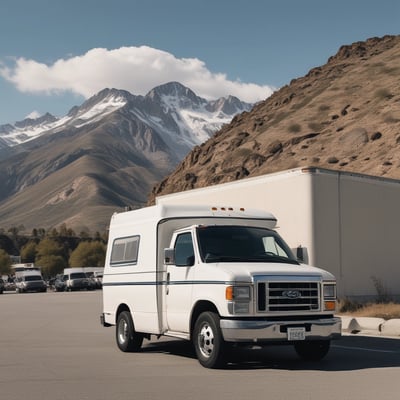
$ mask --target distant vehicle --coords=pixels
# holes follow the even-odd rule
[[[39,271],[31,270],[33,271],[23,271],[19,272],[16,278],[16,293],[37,292],[47,292],[47,284],[43,279]]]
[[[3,289],[6,291],[15,291],[16,289],[15,279],[10,278],[6,281],[4,281],[5,288]]]
[[[53,283],[53,287],[54,291],[59,292],[65,291],[66,289],[66,283],[64,277],[64,275],[60,274],[62,275],[57,275]]]
[[[83,268],[65,268],[64,271],[65,291],[90,290],[94,290],[95,288],[93,284],[87,276]]]
[[[93,277],[96,283],[96,288],[100,289],[102,288],[102,284],[103,274],[102,272],[97,272],[95,271],[93,275]]]
[[[2,278],[0,278],[0,294],[4,294],[3,293],[5,289],[5,285],[4,282]]]

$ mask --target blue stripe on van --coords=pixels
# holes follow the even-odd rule
[[[218,285],[224,285],[233,284],[232,282],[218,281],[171,281],[167,283],[166,281],[144,281],[142,282],[111,282],[103,283],[103,287],[106,286],[150,286],[155,285],[153,286],[168,285],[201,285],[205,284]]]

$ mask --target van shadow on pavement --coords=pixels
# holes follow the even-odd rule
[[[224,369],[246,370],[251,369],[311,370],[326,371],[346,371],[377,368],[400,367],[400,340],[396,339],[361,336],[344,336],[339,340],[332,341],[330,351],[324,359],[318,362],[312,362],[301,360],[296,353],[292,345],[285,346],[273,345],[255,348],[234,348],[228,355],[228,361]],[[141,353],[159,353],[188,358],[195,360],[196,356],[191,342],[172,339],[163,339],[159,341],[144,342]]]

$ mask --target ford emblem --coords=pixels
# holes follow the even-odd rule
[[[301,297],[301,292],[298,290],[285,290],[287,291],[283,291],[282,296],[287,298],[294,299]]]

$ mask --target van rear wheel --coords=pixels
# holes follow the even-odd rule
[[[119,349],[124,352],[135,352],[139,351],[142,345],[143,339],[143,335],[135,331],[133,322],[130,311],[124,311],[119,314],[117,321],[116,330],[116,341]]]

